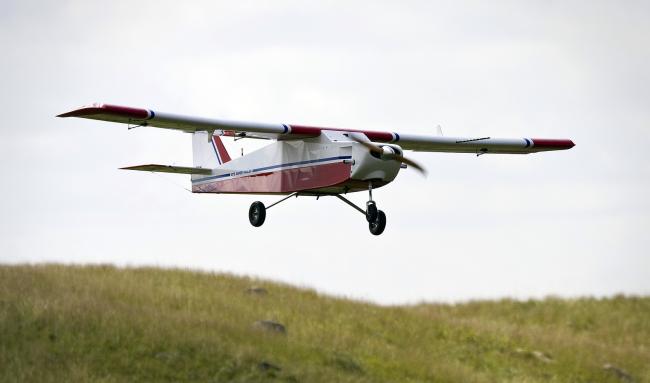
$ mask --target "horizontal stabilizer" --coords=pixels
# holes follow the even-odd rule
[[[212,174],[212,170],[207,168],[187,167],[153,164],[149,164],[145,165],[141,165],[128,167],[119,168],[125,170],[133,170],[155,172],[160,172],[182,174],[191,174],[208,175]]]

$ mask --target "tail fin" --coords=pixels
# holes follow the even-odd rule
[[[215,135],[208,139],[208,132],[198,132],[193,133],[192,141],[193,147],[193,163],[194,167],[198,167],[211,169],[232,160],[226,149],[220,137]]]

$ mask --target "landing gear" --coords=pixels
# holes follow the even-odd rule
[[[369,231],[374,235],[378,235],[382,234],[386,226],[386,216],[384,212],[380,210],[378,210],[376,202],[372,200],[372,183],[369,181],[369,199],[366,204],[366,210],[364,210],[350,201],[346,198],[339,194],[333,195],[338,198],[355,209],[365,216],[368,223]],[[251,204],[249,211],[249,219],[251,224],[255,227],[261,226],[265,221],[266,215],[266,211],[272,207],[294,196],[302,195],[317,196],[317,200],[322,194],[300,194],[296,192],[285,197],[267,207],[262,202],[258,201]],[[329,195],[333,194],[325,194]]]
[[[251,224],[255,227],[259,227],[264,223],[266,216],[266,211],[276,205],[294,196],[298,197],[298,193],[292,193],[286,197],[266,207],[262,202],[258,201],[252,203],[249,209],[249,220]]]
[[[254,201],[251,205],[249,209],[249,220],[251,224],[255,227],[259,227],[264,223],[266,215],[266,208],[263,203],[259,201]]]
[[[386,223],[386,217],[383,211],[377,209],[376,203],[372,199],[372,182],[369,182],[368,186],[369,194],[369,200],[366,204],[366,213],[365,211],[366,219],[369,224],[369,228],[370,232],[374,235],[380,235],[384,231]]]
[[[344,197],[340,195],[336,195],[337,199],[338,198],[355,209],[365,215],[367,221],[369,226],[369,231],[374,235],[378,235],[382,234],[385,228],[386,224],[386,216],[384,212],[378,209],[376,203],[372,199],[372,184],[373,183],[369,182],[369,200],[366,204],[366,209],[365,211]]]
[[[375,202],[373,201],[372,196],[372,182],[369,182],[368,186],[369,194],[369,199],[367,203],[366,204],[366,218],[369,223],[374,222],[377,218],[377,214],[378,210]]]

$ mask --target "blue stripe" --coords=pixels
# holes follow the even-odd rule
[[[331,157],[312,160],[300,161],[296,162],[270,166],[252,169],[248,170],[236,171],[235,173],[231,173],[214,176],[206,177],[192,181],[192,183],[215,179],[223,178],[240,175],[246,175],[262,171],[274,169],[299,165],[303,165],[313,163],[323,162],[335,160],[340,160],[351,159],[351,156],[339,156],[335,157]]]
[[[282,124],[282,125],[284,129],[283,134],[286,134],[289,130],[288,126],[286,124]]]
[[[395,138],[394,142],[398,142],[400,139],[400,137],[398,133],[394,133],[395,137]]]
[[[155,116],[155,112],[153,110],[149,110],[150,114],[150,117],[147,119],[153,119]]]
[[[523,139],[527,142],[526,143],[525,149],[526,148],[530,147],[531,143],[529,139],[525,138]]]

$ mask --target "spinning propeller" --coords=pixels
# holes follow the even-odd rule
[[[391,146],[387,145],[381,147],[376,145],[371,142],[362,139],[354,134],[350,134],[349,136],[351,139],[367,148],[371,153],[375,153],[380,159],[385,160],[393,160],[407,165],[419,171],[422,175],[426,177],[427,173],[425,169],[420,165],[416,162],[403,156],[400,152],[396,150]]]

